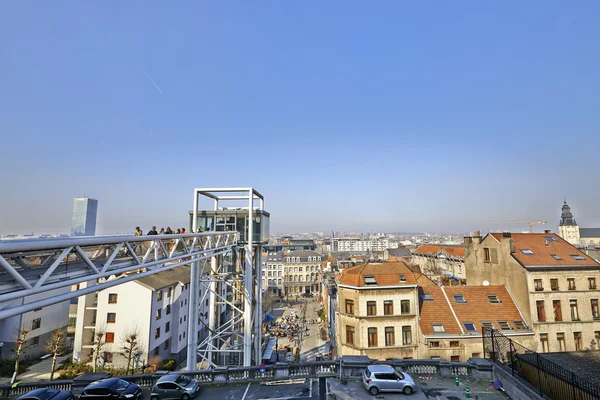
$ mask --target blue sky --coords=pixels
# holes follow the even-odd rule
[[[134,225],[186,226],[194,187],[254,186],[265,195],[274,231],[311,230],[467,231],[496,228],[484,222],[544,218],[556,230],[562,199],[566,195],[581,226],[600,226],[597,149],[600,143],[599,80],[600,3],[592,1],[569,3],[554,1],[506,2],[357,2],[347,1],[181,2],[175,6],[166,2],[1,2],[0,7],[0,131],[2,147],[0,233],[68,231],[73,197],[85,194],[99,199],[99,233],[133,230]]]

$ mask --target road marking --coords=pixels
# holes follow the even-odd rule
[[[248,383],[248,385],[241,400],[244,400],[251,385],[251,383]]]

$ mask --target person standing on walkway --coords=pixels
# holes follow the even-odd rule
[[[156,228],[155,226],[152,226],[151,230],[146,234],[149,235],[158,235],[158,231],[157,233]]]
[[[135,228],[135,231],[133,236],[143,236],[143,231],[141,230],[139,226]]]

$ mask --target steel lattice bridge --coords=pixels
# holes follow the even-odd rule
[[[192,261],[202,261],[232,251],[237,244],[238,232],[207,232],[154,236],[116,236],[46,239],[0,242],[0,319],[4,319],[53,304],[95,292],[130,281],[188,264]],[[66,287],[73,287],[73,290],[48,297],[38,295]]]
[[[202,367],[211,367],[238,362],[246,366],[259,363],[261,358],[262,334],[261,246],[268,234],[268,214],[264,210],[264,197],[253,188],[195,188],[194,193],[194,210],[190,213],[192,232],[198,232],[199,220],[210,221],[211,232],[145,236],[111,236],[45,239],[0,242],[0,321],[21,314],[79,297],[79,304],[87,304],[87,295],[118,285],[185,265],[190,265],[190,299],[188,308],[187,369],[191,371],[198,367],[196,361],[199,356]],[[198,326],[199,306],[202,302],[208,304],[208,336],[198,344]],[[209,198],[214,204],[213,211],[199,210],[199,197]],[[248,207],[224,208],[222,204],[232,202],[245,203]]]

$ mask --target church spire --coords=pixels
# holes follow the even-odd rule
[[[559,226],[576,226],[577,224],[575,218],[574,218],[570,208],[566,201],[566,196],[564,199],[564,203],[561,210],[562,211]]]

